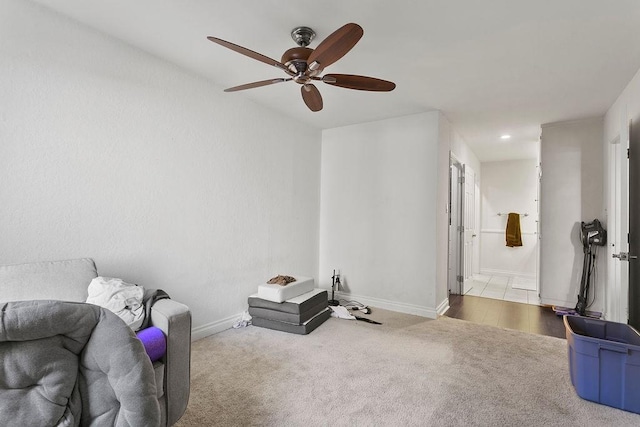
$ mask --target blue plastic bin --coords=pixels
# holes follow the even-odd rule
[[[564,315],[564,321],[568,346],[569,369],[572,383],[577,393],[581,398],[640,414],[640,334],[633,328],[626,324],[575,316]]]

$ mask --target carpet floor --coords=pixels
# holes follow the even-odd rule
[[[189,406],[177,426],[323,426],[327,425],[434,426],[636,426],[640,425],[640,415],[586,401],[578,397],[571,384],[568,371],[567,344],[565,340],[443,317],[433,320],[377,309],[370,317],[384,323],[380,325],[331,318],[308,336],[301,336],[255,327],[228,330],[192,343],[192,383]]]

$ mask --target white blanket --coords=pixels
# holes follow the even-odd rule
[[[86,302],[106,308],[120,317],[131,329],[135,330],[139,329],[143,322],[145,314],[143,302],[144,290],[142,286],[127,283],[119,279],[99,276],[93,279],[88,288],[88,297]]]
[[[342,306],[329,306],[329,307],[332,311],[331,316],[333,317],[345,319],[354,320],[357,318],[351,314],[346,307]]]

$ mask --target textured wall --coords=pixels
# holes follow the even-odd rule
[[[481,253],[481,271],[486,274],[505,274],[521,276],[536,277],[537,271],[537,250],[538,240],[536,219],[538,219],[536,198],[538,181],[537,159],[490,162],[482,162],[481,196],[482,200]],[[507,247],[505,240],[506,225],[509,212],[521,213],[520,221],[523,246],[519,247]],[[498,212],[504,215],[498,216]]]
[[[427,164],[427,168],[434,168],[436,175],[436,179],[428,184],[436,186],[435,199],[431,202],[435,213],[435,232],[432,238],[435,244],[436,278],[435,306],[438,314],[442,314],[449,306],[449,287],[448,283],[450,275],[449,264],[449,197],[450,165],[452,142],[456,138],[454,129],[444,114],[438,112],[436,125],[438,141],[437,153],[431,160],[436,162]]]
[[[327,130],[323,131],[322,151],[320,261],[321,284],[329,286],[333,268],[340,269],[346,283],[346,290],[352,294],[376,299],[379,303],[399,310],[434,316],[436,305],[436,204],[438,193],[438,111]]]
[[[222,91],[205,80],[30,3],[16,0],[0,0],[0,264],[87,256],[95,258],[100,274],[119,277],[150,287],[159,287],[192,308],[195,327],[214,323],[243,311],[247,295],[256,291],[257,283],[279,272],[317,276],[319,214],[320,132]]]
[[[541,156],[542,173],[541,186],[540,229],[541,235],[540,246],[540,294],[542,304],[554,304],[564,306],[575,306],[580,286],[583,262],[583,248],[580,238],[580,223],[591,221],[596,218],[604,221],[603,185],[604,181],[602,148],[603,132],[603,119],[592,119],[542,125]],[[592,310],[601,312],[604,306],[605,250],[598,251],[597,270],[598,274],[595,281],[596,297]]]

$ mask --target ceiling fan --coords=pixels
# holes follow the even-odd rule
[[[323,106],[322,96],[313,81],[321,81],[330,85],[357,90],[386,92],[391,91],[396,87],[395,83],[380,79],[358,75],[342,74],[327,74],[320,76],[324,69],[341,58],[354,47],[363,35],[364,31],[358,24],[348,23],[331,34],[326,38],[314,49],[307,47],[315,36],[315,32],[309,27],[298,27],[292,30],[291,36],[298,46],[287,50],[282,56],[281,61],[275,60],[246,48],[212,36],[207,37],[210,41],[259,61],[279,68],[290,76],[286,78],[277,78],[245,84],[225,89],[225,93],[260,87],[283,82],[293,81],[301,85],[302,98],[309,109],[315,112],[322,110]]]

